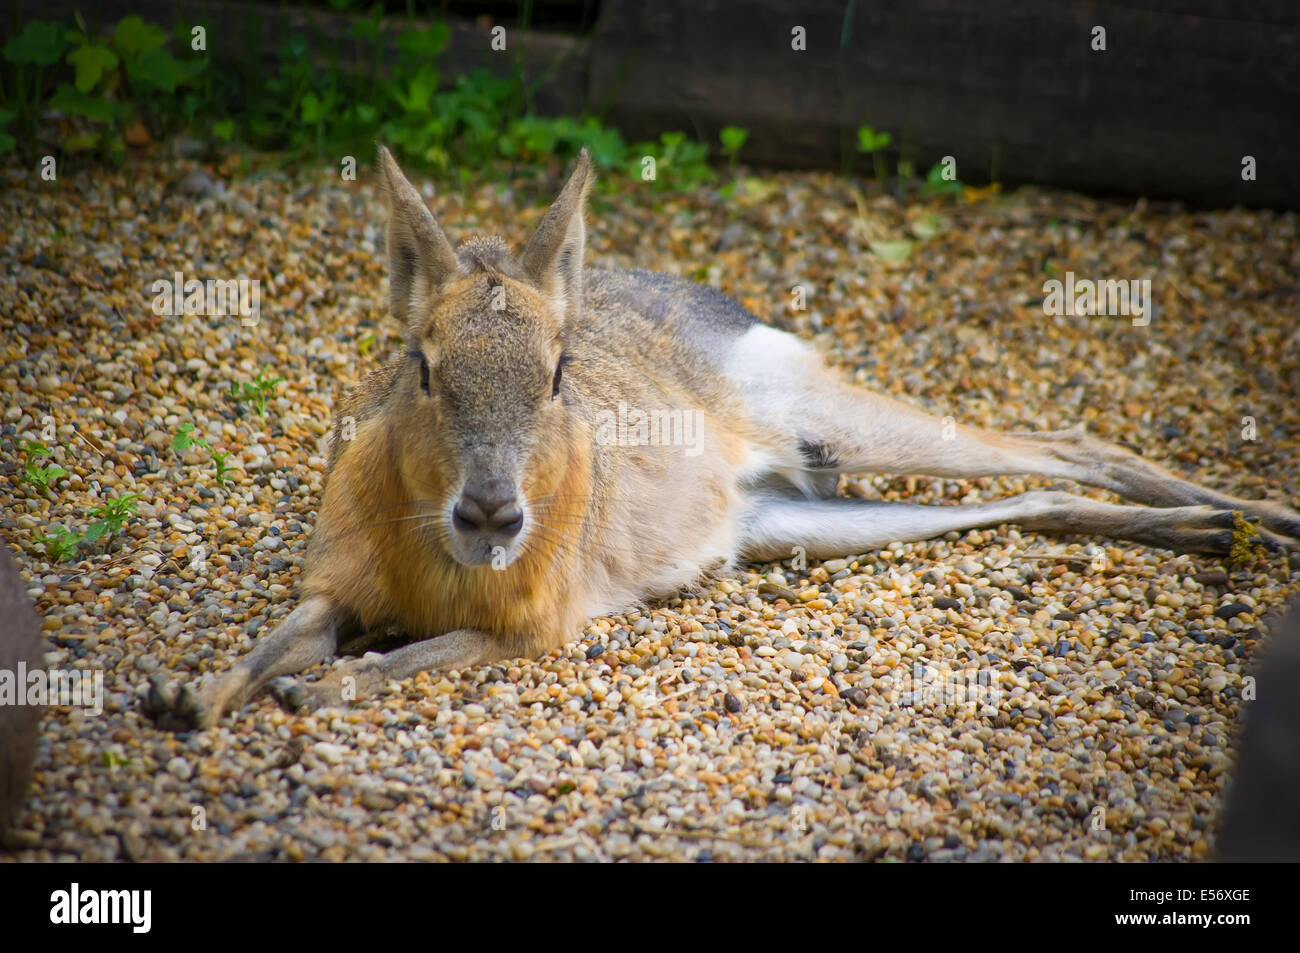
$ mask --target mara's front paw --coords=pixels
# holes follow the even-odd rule
[[[313,682],[305,682],[295,678],[283,677],[272,680],[268,685],[275,698],[289,711],[307,710],[312,711],[324,708],[345,708],[359,700],[382,691],[385,681],[382,670],[368,659],[358,659],[333,668],[322,678]]]
[[[169,731],[180,732],[206,728],[216,723],[222,712],[213,706],[213,698],[201,690],[196,691],[189,685],[178,685],[155,673],[149,677],[149,688],[142,707],[145,713],[150,716],[159,727]]]
[[[282,677],[272,680],[268,686],[274,698],[289,712],[312,711],[329,707],[346,707],[355,697],[339,679],[327,676],[317,682],[306,682],[290,677]]]

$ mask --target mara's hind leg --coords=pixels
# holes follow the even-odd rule
[[[726,373],[749,405],[756,421],[784,438],[777,471],[815,497],[824,472],[912,474],[964,479],[983,476],[1031,474],[1067,479],[1110,490],[1130,500],[1158,507],[1202,505],[1237,510],[1283,536],[1300,537],[1300,513],[1281,503],[1241,499],[1196,485],[1122,447],[1091,437],[1078,429],[1032,434],[1005,434],[971,427],[940,418],[893,398],[843,383],[823,367],[819,358],[793,336],[765,327],[745,334],[736,346]]]
[[[1000,433],[949,422],[869,391],[836,384],[842,402],[836,415],[818,414],[819,432],[827,435],[818,452],[833,457],[838,471],[928,475],[963,479],[984,476],[1030,474],[1066,479],[1110,490],[1127,499],[1156,507],[1206,506],[1239,511],[1276,533],[1300,539],[1300,513],[1276,501],[1242,499],[1197,485],[1124,448],[1090,436],[1080,429],[1028,434]]]
[[[870,552],[894,541],[918,541],[957,531],[1014,523],[1026,529],[1135,541],[1177,551],[1222,554],[1231,550],[1236,518],[1231,510],[1205,506],[1154,508],[1106,503],[1057,491],[1035,491],[991,502],[948,506],[842,499],[814,500],[770,497],[757,499],[745,515],[740,552],[744,558],[757,561],[788,559],[797,546],[810,557],[820,559]],[[1264,544],[1278,548],[1284,541],[1265,529],[1260,535]]]
[[[1266,500],[1245,500],[1192,483],[1129,450],[1085,434],[1081,428],[1041,433],[1007,434],[979,429],[943,420],[868,391],[843,386],[844,396],[857,398],[845,410],[853,409],[859,423],[849,430],[840,429],[841,453],[838,467],[844,472],[910,473],[957,478],[1000,475],[1033,474],[1066,479],[1110,490],[1129,500],[1157,507],[1207,506],[1238,511],[1276,533],[1300,539],[1300,513],[1283,504]]]

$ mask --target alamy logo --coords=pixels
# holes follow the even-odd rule
[[[84,670],[34,669],[29,672],[24,661],[19,661],[16,670],[0,669],[0,707],[16,705],[47,706],[68,706],[85,708],[89,714],[97,716],[103,712],[103,684],[104,674],[102,670]]]
[[[1043,311],[1047,315],[1089,316],[1093,315],[1132,316],[1132,326],[1147,326],[1151,321],[1151,279],[1107,280],[1075,279],[1074,272],[1067,272],[1064,283],[1058,279],[1048,279],[1043,286]]]
[[[618,411],[604,410],[597,412],[596,442],[601,445],[632,446],[684,446],[686,456],[696,456],[703,452],[704,413],[697,409],[665,409],[645,411],[637,408],[630,408],[625,401],[619,401]]]
[[[69,890],[56,890],[51,895],[50,922],[54,924],[131,924],[134,933],[149,933],[151,926],[151,890],[81,890],[77,882],[73,882]]]
[[[176,272],[172,279],[159,279],[153,282],[151,290],[155,296],[152,305],[153,312],[160,316],[197,315],[220,317],[239,314],[243,326],[256,326],[260,320],[260,280],[243,278],[218,280],[191,278],[186,280],[182,272]]]

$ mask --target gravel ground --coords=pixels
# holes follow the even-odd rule
[[[1297,587],[1298,558],[1259,558],[1236,565],[1102,540],[1048,538],[1003,527],[807,566],[757,565],[669,603],[591,622],[578,641],[544,659],[418,677],[349,710],[294,716],[264,695],[215,730],[176,736],[155,729],[140,708],[150,672],[181,680],[228,666],[291,609],[325,470],[318,442],[342,393],[401,343],[386,309],[381,206],[370,185],[309,174],[229,178],[221,169],[158,161],[42,182],[5,170],[0,297],[3,528],[43,616],[50,666],[104,671],[104,714],[54,708],[45,719],[19,860],[330,859],[595,859],[1184,860],[1210,857],[1249,670],[1274,614]],[[589,230],[592,263],[664,269],[718,285],[770,322],[818,340],[850,375],[969,424],[1019,429],[1085,425],[1230,493],[1300,499],[1297,306],[1300,242],[1294,213],[1200,212],[1026,190],[945,206],[901,203],[826,174],[770,175],[725,197],[712,188],[679,198],[632,191],[597,196]],[[561,171],[544,182],[526,178],[434,202],[453,239],[481,229],[525,239]],[[1149,328],[1114,317],[1045,317],[1041,304],[1045,277],[1151,278],[1157,309]],[[155,316],[150,283],[179,271],[192,278],[262,278],[262,319]],[[1036,479],[943,480],[865,477],[844,492],[934,502],[974,501],[1050,484]],[[138,492],[138,511],[115,540],[53,565],[38,538],[56,523],[83,531],[103,498]],[[44,495],[20,480],[20,440],[37,437],[51,414],[66,478]],[[241,468],[222,486],[204,450],[172,451],[172,435],[186,421]],[[286,379],[262,416],[227,392],[263,371]],[[789,310],[793,285],[806,287],[808,310]],[[911,238],[916,248],[901,262],[887,243]]]

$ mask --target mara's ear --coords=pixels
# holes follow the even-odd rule
[[[580,303],[582,291],[581,279],[585,246],[585,228],[584,219],[587,197],[594,180],[589,151],[583,148],[574,169],[555,202],[549,209],[522,253],[521,264],[526,275],[542,292],[553,300],[562,313],[567,315]]]
[[[387,148],[381,146],[378,155],[378,166],[389,209],[387,232],[387,248],[390,276],[390,305],[393,315],[409,327],[411,321],[422,317],[439,289],[456,275],[459,266],[454,250],[417,190],[409,182]]]

